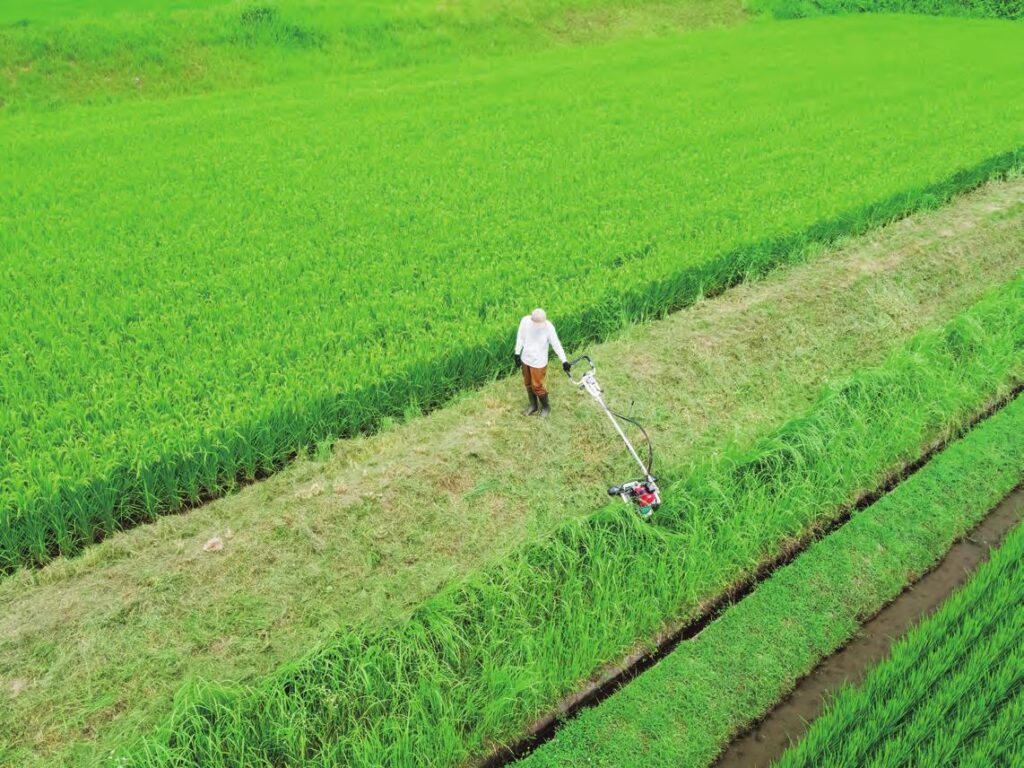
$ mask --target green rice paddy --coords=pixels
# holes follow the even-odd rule
[[[494,381],[427,416],[334,446],[223,499],[124,532],[39,570],[24,570],[0,582],[0,698],[7,685],[22,690],[0,706],[0,762],[31,768],[84,768],[165,720],[185,679],[255,683],[343,628],[394,626],[447,584],[503,559],[528,542],[542,540],[563,522],[586,515],[608,503],[603,484],[631,473],[630,460],[587,398],[553,377],[554,415],[546,426],[519,417],[521,396],[516,379]],[[692,465],[744,450],[814,404],[822,386],[883,362],[921,330],[943,326],[1024,267],[1024,178],[988,184],[938,210],[922,213],[652,323],[638,324],[609,342],[586,347],[598,362],[601,380],[615,404],[625,405],[624,393],[636,393],[635,415],[652,430],[665,479],[689,474]],[[202,548],[211,537],[222,537],[226,550],[208,554]]]
[[[755,365],[772,386],[737,377],[742,392],[715,393],[678,369],[779,337],[779,328],[730,347],[712,333],[684,335],[689,348],[667,357],[636,353],[636,339],[668,314],[796,261],[837,258],[835,245],[998,178],[1015,180],[1024,170],[1024,29],[1019,2],[788,0],[525,0],[308,2],[13,0],[0,14],[0,608],[0,762],[157,768],[346,765],[466,766],[510,741],[608,665],[689,621],[834,524],[933,447],[952,444],[917,474],[783,569],[694,643],[578,721],[527,761],[536,765],[707,764],[738,729],[758,716],[1020,479],[1020,398],[964,437],[973,420],[1024,383],[1024,275],[1013,271],[1021,205],[1001,199],[888,256],[934,273],[936,300],[911,321],[889,313],[921,305],[924,276],[893,285],[862,336],[780,353],[755,351],[718,369]],[[1020,759],[1019,533],[987,569],[856,689],[847,690],[782,765],[980,765]],[[616,336],[627,346],[607,380],[644,389],[644,419],[664,436],[658,470],[667,501],[650,525],[582,490],[619,464],[581,436],[579,412],[516,424],[499,444],[486,441],[510,416],[503,401],[516,318],[545,305],[570,352]],[[458,452],[429,441],[368,460],[366,436],[464,397],[482,423],[451,428]],[[293,477],[320,477],[295,493],[283,475],[257,486],[223,518],[224,537],[189,544],[232,499],[206,504],[306,457]],[[469,505],[483,544],[438,542],[452,531],[437,519]],[[317,498],[327,485],[340,500],[262,520],[276,493]],[[801,323],[843,303],[813,296],[813,308],[772,322],[841,334],[842,322]],[[930,263],[936,238],[995,249]],[[242,631],[256,638],[221,673],[211,663]],[[740,681],[702,674],[730,652],[743,658]],[[803,607],[804,627],[774,627],[779,601]],[[355,489],[326,475],[331,456],[348,456]],[[753,409],[773,392],[785,400],[759,413],[715,414],[715,403]],[[296,594],[266,599],[280,584],[306,595],[310,582],[321,586],[313,611]],[[853,269],[869,293],[886,254]],[[758,631],[789,639],[787,656],[772,657]],[[384,598],[354,606],[376,574]],[[528,442],[537,472],[523,471],[518,440]],[[45,632],[56,610],[75,628]],[[91,615],[81,595],[112,597]],[[285,551],[300,533],[312,556]],[[230,531],[246,519],[249,548]],[[644,715],[666,725],[653,739]],[[960,269],[955,299],[942,294]],[[856,580],[833,566],[864,567]],[[698,683],[680,697],[679,675]],[[984,218],[986,236],[964,236]],[[395,517],[373,527],[371,511]]]
[[[846,18],[742,28],[551,52],[511,67],[501,59],[470,67],[438,67],[214,97],[9,118],[3,124],[5,174],[16,181],[0,190],[0,268],[8,287],[0,297],[2,418],[7,426],[0,465],[0,569],[47,561],[116,530],[213,495],[273,469],[316,440],[371,428],[385,417],[435,405],[463,388],[509,370],[508,316],[532,305],[548,305],[571,347],[779,262],[805,241],[831,239],[947,196],[1017,163],[1013,150],[1024,142],[1024,72],[1014,65],[1024,29],[999,23],[897,18]]]

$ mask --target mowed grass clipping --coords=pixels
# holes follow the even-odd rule
[[[714,599],[792,543],[834,520],[848,504],[918,456],[924,447],[955,433],[973,415],[1024,379],[1024,276],[1002,287],[941,328],[921,333],[878,368],[866,370],[828,391],[807,414],[790,422],[748,450],[725,455],[666,486],[666,503],[651,526],[617,505],[563,525],[549,537],[441,591],[399,625],[343,631],[252,688],[199,684],[181,692],[174,715],[153,737],[122,755],[125,766],[203,766],[397,765],[456,766],[521,733],[528,724],[601,667],[657,633],[669,620],[694,618]]]
[[[536,58],[270,89],[237,96],[9,119],[2,127],[5,183],[0,190],[0,312],[3,443],[0,464],[0,571],[74,551],[100,536],[218,492],[274,468],[316,439],[370,428],[386,415],[414,412],[508,369],[515,319],[531,306],[546,305],[570,348],[783,260],[808,239],[827,240],[942,199],[1018,162],[1006,152],[1024,143],[1024,70],[1016,65],[1024,28],[997,23],[895,18],[852,18],[763,25],[545,54]]]
[[[709,765],[738,732],[770,711],[818,663],[854,637],[863,623],[920,576],[1024,478],[1024,398],[1019,397],[928,462],[923,468],[779,571],[705,629],[599,705],[564,725],[553,740],[516,765],[525,768],[584,766],[591,768],[692,768]],[[808,742],[781,763],[787,768],[827,766],[833,768],[877,765],[952,766],[965,728],[996,726],[1000,708],[960,688],[962,709],[975,717],[948,728],[930,721],[937,742],[952,750],[930,754],[923,750],[909,762],[869,759],[880,754],[869,745],[880,746],[901,731],[900,719],[936,680],[944,664],[956,665],[965,658],[964,637],[956,638],[956,624],[939,616],[914,633],[919,665],[903,663],[899,677],[876,670],[870,679],[886,680],[855,697],[846,693],[827,725],[813,727]],[[1019,528],[994,565],[984,566],[965,593],[976,598],[975,642],[984,639],[984,629],[1012,610],[1005,599],[1022,588],[1022,569],[1005,567],[1021,554],[1024,532]],[[1020,638],[1015,657],[985,656],[992,672],[1000,668],[1001,680],[1023,675]],[[978,583],[1004,578],[999,590],[978,589]],[[974,668],[973,685],[981,686],[989,677]],[[893,658],[909,655],[898,646]],[[963,604],[964,592],[950,602]],[[1016,764],[994,760],[988,766]],[[957,711],[938,707],[931,713]],[[950,633],[946,644],[936,638]],[[933,668],[920,675],[927,662]]]
[[[1024,765],[1024,527],[1018,527],[973,578],[929,619],[895,645],[889,659],[872,670],[860,687],[844,687],[830,703],[827,712],[814,722],[805,738],[773,764],[779,768],[796,768],[804,766],[927,766],[956,765],[972,768]],[[1024,455],[1024,447],[1018,447],[1018,456]]]

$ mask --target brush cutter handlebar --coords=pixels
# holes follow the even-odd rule
[[[582,361],[586,361],[589,366],[589,372],[593,372],[595,369],[594,363],[588,355],[583,355],[573,360],[569,361],[570,369]],[[581,386],[583,383],[583,375],[579,378],[573,378],[571,371],[566,371],[567,376],[574,385]]]

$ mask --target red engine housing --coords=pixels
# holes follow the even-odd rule
[[[638,513],[642,518],[647,519],[660,507],[661,500],[659,490],[653,478],[635,481],[618,486],[609,489],[610,495],[618,495],[627,503],[635,504]]]

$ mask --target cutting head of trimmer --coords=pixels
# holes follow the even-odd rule
[[[645,520],[649,519],[661,504],[660,491],[654,478],[649,476],[646,480],[636,480],[617,486],[610,487],[607,492],[611,496],[619,496],[627,504],[635,505],[638,515]]]

